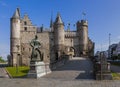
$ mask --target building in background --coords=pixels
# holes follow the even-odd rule
[[[118,44],[113,44],[109,46],[108,53],[109,53],[108,57],[110,58],[114,55],[115,57],[116,53],[116,49]]]

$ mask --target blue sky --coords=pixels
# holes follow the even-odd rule
[[[5,59],[8,53],[9,55],[10,47],[10,19],[14,12],[17,7],[21,8],[20,9],[21,15],[22,18],[24,14],[28,14],[29,17],[34,25],[39,26],[41,26],[43,23],[45,27],[49,27],[50,17],[51,19],[51,12],[53,15],[53,19],[54,21],[57,13],[58,12],[60,12],[61,15],[66,27],[69,22],[71,23],[71,28],[73,30],[75,30],[75,26],[74,28],[72,25],[76,23],[77,21],[82,19],[82,12],[84,11],[86,14],[86,19],[88,20],[89,24],[89,36],[95,43],[96,44],[95,48],[96,52],[97,50],[101,50],[101,46],[102,46],[102,50],[106,50],[108,46],[108,40],[109,42],[108,35],[110,32],[111,34],[111,43],[115,43],[120,41],[120,0],[0,0],[0,56],[3,56]]]

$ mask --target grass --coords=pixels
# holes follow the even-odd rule
[[[113,81],[114,80],[120,80],[120,74],[118,73],[112,72]]]
[[[29,67],[25,66],[20,67],[16,68],[18,67],[6,67],[6,68],[9,73],[13,78],[24,77],[26,76],[29,70]]]
[[[120,62],[114,62],[110,64],[117,66],[120,66]]]

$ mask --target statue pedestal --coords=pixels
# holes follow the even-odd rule
[[[49,67],[49,64],[45,64],[44,62],[32,61],[30,63],[30,69],[28,73],[28,78],[39,78],[50,73],[51,73],[51,71]]]

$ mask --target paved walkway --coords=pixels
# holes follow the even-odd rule
[[[4,64],[0,64],[0,78],[9,78],[9,77],[4,67],[6,65]]]
[[[107,81],[103,80],[105,81],[99,81],[91,80],[87,81],[89,80],[60,80],[43,78],[37,79],[14,79],[0,78],[0,87],[120,87],[120,81],[115,81],[111,80]]]
[[[62,67],[61,67],[57,70],[50,74],[42,78],[36,79],[32,79],[28,78],[20,79],[21,78],[17,79],[1,78],[0,79],[0,87],[120,87],[120,81],[118,80],[119,81],[114,80],[104,81],[106,80],[102,81],[98,81],[92,80],[93,79],[92,74],[92,64],[89,59],[79,58],[75,58],[71,60],[70,60],[67,64]],[[87,80],[87,79],[91,79],[91,80]]]
[[[66,79],[70,80],[79,79],[90,79],[88,80],[92,79],[90,80],[94,79],[93,74],[93,69],[92,62],[88,59],[80,57],[74,57],[73,59],[68,62],[68,63],[61,67],[60,67],[56,70],[52,72],[52,73],[45,76],[44,77],[44,78],[55,79]]]

